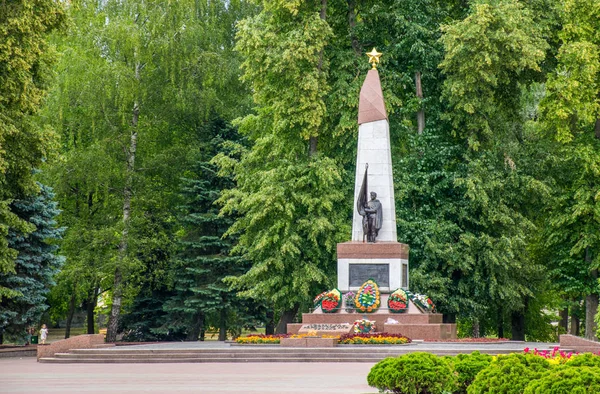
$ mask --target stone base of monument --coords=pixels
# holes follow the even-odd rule
[[[435,324],[384,324],[383,332],[394,334],[400,334],[414,340],[434,340],[439,341],[455,339],[457,338],[457,333],[456,324],[433,323]]]
[[[395,242],[388,242],[366,243],[353,241],[337,244],[337,251],[338,261],[337,265],[338,283],[338,288],[343,292],[358,290],[361,285],[368,279],[376,280],[381,292],[391,292],[399,288],[408,289],[409,282],[408,273],[408,256],[409,248],[407,244]]]
[[[319,307],[312,313],[304,313],[302,317],[302,323],[287,324],[287,330],[288,334],[296,334],[313,330],[320,334],[341,334],[341,331],[346,331],[346,327],[351,328],[355,320],[366,319],[375,322],[377,332],[386,332],[400,334],[414,340],[445,340],[457,338],[456,324],[443,323],[443,314],[431,313],[422,313],[410,300],[407,313],[392,313],[384,307],[373,313],[367,313],[357,312],[349,313],[343,308],[336,313],[323,313]],[[389,294],[381,294],[381,305],[386,307]],[[393,319],[398,323],[388,323],[388,319]]]

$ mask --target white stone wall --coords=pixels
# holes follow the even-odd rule
[[[391,155],[389,125],[387,120],[381,120],[362,124],[359,128],[354,200],[353,211],[352,241],[363,241],[362,220],[356,209],[356,203],[362,182],[366,163],[369,163],[368,174],[368,192],[376,192],[378,198],[382,205],[383,221],[382,226],[376,241],[397,241],[397,236]]]

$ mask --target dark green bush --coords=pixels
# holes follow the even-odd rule
[[[600,368],[594,367],[579,366],[575,367],[565,365],[547,373],[537,380],[531,381],[525,389],[524,394],[593,394],[600,393]]]
[[[377,388],[381,391],[387,390],[393,393],[412,394],[440,394],[454,391],[456,386],[456,379],[453,370],[445,359],[436,356],[428,353],[416,352],[393,358],[386,358],[375,365],[371,370],[367,378],[368,384],[373,387]]]
[[[473,381],[478,373],[491,364],[493,357],[487,354],[482,354],[478,351],[470,354],[460,354],[456,356],[446,357],[451,366],[457,374],[458,385],[455,391],[456,394],[462,394],[467,393],[467,388]]]
[[[529,354],[511,354],[499,356],[487,367],[480,371],[471,385],[467,389],[467,394],[521,394],[525,388],[531,381],[539,378],[546,372],[551,369],[551,365],[542,357]]]
[[[600,367],[600,356],[589,353],[585,353],[583,354],[575,355],[570,358],[565,365],[568,366],[581,366],[596,367]]]

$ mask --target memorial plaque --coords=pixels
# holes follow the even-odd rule
[[[349,333],[353,329],[353,325],[348,323],[313,323],[309,324],[303,324],[300,329],[298,333],[302,334],[308,333],[312,331],[316,331],[318,335],[329,334],[327,335],[345,334]]]
[[[389,264],[349,264],[349,287],[359,287],[370,278],[376,281],[380,287],[389,287]]]

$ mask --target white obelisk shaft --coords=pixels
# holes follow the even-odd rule
[[[389,126],[379,78],[377,70],[373,69],[368,72],[360,92],[359,111],[359,127],[353,213],[352,241],[363,241],[362,216],[356,211],[356,205],[364,174],[366,164],[368,163],[368,192],[375,192],[382,205],[383,222],[377,238],[377,242],[388,241],[397,242],[393,180]]]

